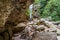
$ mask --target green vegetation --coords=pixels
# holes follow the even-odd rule
[[[41,0],[35,0],[35,3],[39,2]]]
[[[52,18],[52,20],[57,21],[59,21],[60,19],[60,0],[39,0],[38,4],[39,2],[40,4],[40,8],[37,10],[40,10],[40,17],[45,18],[49,17],[50,15]],[[36,0],[36,1],[37,1],[38,0]]]

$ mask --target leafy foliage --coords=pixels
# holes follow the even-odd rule
[[[35,3],[39,2],[41,0],[35,0]]]
[[[40,17],[46,18],[50,16],[52,17],[52,20],[57,21],[58,20],[59,22],[60,18],[60,0],[39,0],[40,2],[39,1],[40,5],[40,9],[39,7],[40,13]]]

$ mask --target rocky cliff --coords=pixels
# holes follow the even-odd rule
[[[1,40],[3,40],[3,36],[5,37],[6,36],[7,38],[5,38],[5,40],[10,40],[12,35],[12,28],[14,28],[14,26],[16,26],[18,24],[22,22],[26,22],[28,19],[27,15],[26,15],[26,11],[31,3],[33,3],[33,0],[0,0],[0,30],[1,30],[0,34],[4,35],[3,35]],[[4,34],[2,34],[4,32]],[[3,29],[3,32],[2,32]],[[8,38],[8,37],[10,37]],[[6,35],[7,35],[7,36]],[[10,38],[10,39],[9,39]]]

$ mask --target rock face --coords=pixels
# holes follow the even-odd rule
[[[52,32],[39,32],[41,33],[36,33],[34,38],[31,40],[57,40],[57,34]]]
[[[0,0],[0,31],[1,29],[2,31],[1,27],[2,29],[3,27],[3,32],[0,33],[0,37],[3,38],[1,39],[0,40],[4,40],[5,37],[5,40],[13,40],[11,39],[12,35],[12,30],[14,27],[15,26],[21,22],[23,22],[27,21],[28,17],[27,18],[26,11],[27,9],[30,4],[26,4],[30,1],[33,1],[31,0]],[[1,37],[1,33],[3,36]]]

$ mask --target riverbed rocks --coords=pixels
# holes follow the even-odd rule
[[[38,19],[35,20],[29,21],[25,23],[19,23],[17,27],[21,27],[21,25],[26,28],[23,29],[23,31],[21,31],[21,33],[19,35],[21,35],[21,36],[19,36],[19,40],[28,40],[29,39],[29,40],[57,40],[57,37],[60,33],[59,31],[60,29],[57,28],[55,24],[53,24],[51,21],[45,21],[45,20],[42,20],[42,21]],[[36,23],[35,25],[34,23]],[[59,36],[58,39],[59,39]],[[59,26],[57,25],[57,26]],[[22,35],[24,35],[22,36]],[[37,21],[38,20],[38,21]],[[37,23],[38,23],[38,24]],[[23,24],[23,25],[22,24]],[[19,33],[19,32],[18,32]],[[58,34],[58,35],[57,34]],[[18,37],[17,37],[18,38]],[[14,40],[15,40],[15,39]]]
[[[31,40],[57,40],[57,34],[52,32],[41,32],[36,34],[35,33],[35,37]]]
[[[12,38],[15,40],[57,40],[57,34],[53,32],[45,32],[43,31],[39,32],[35,31],[33,35],[29,37],[30,36],[23,34],[25,35],[21,36],[21,34],[19,34],[16,36]],[[22,36],[24,38],[21,38]],[[58,38],[59,38],[59,37],[58,36]],[[32,39],[30,39],[30,38],[31,38]]]

